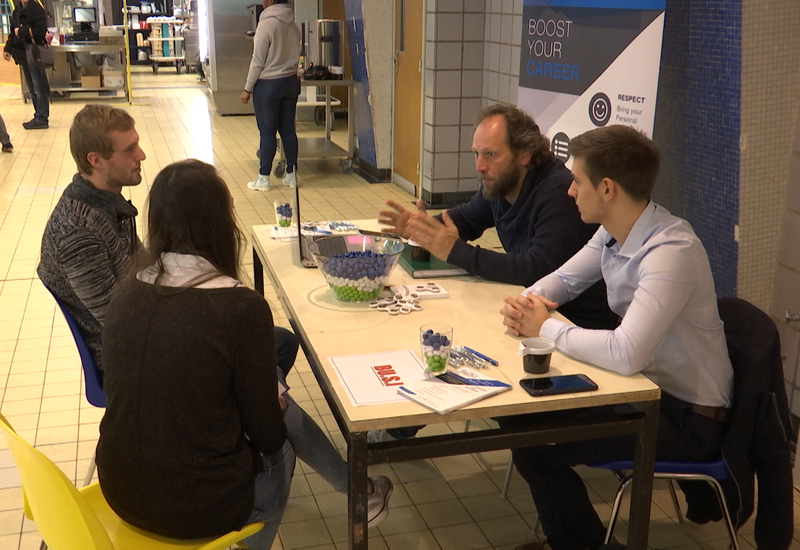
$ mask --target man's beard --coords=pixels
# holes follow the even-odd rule
[[[117,187],[121,187],[136,186],[140,184],[142,180],[141,172],[138,175],[138,177],[130,173],[125,174],[121,173],[110,174],[108,182],[109,180],[109,184]]]
[[[515,189],[519,182],[521,169],[517,165],[513,164],[499,174],[495,181],[493,186],[490,188],[485,185],[481,185],[481,193],[484,199],[489,200],[493,200],[503,198],[509,194]]]

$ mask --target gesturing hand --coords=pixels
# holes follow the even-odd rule
[[[436,257],[446,262],[454,245],[459,238],[458,230],[446,211],[442,213],[442,222],[426,214],[422,201],[418,201],[418,212],[411,215],[407,223],[407,230],[411,239],[427,250]]]

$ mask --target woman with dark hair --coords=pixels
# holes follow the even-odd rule
[[[191,159],[166,167],[156,176],[148,200],[148,243],[141,270],[117,287],[103,328],[104,390],[108,400],[96,456],[102,492],[113,509],[125,521],[159,535],[181,539],[216,537],[254,521],[264,521],[264,529],[245,540],[251,549],[270,549],[286,505],[296,456],[287,439],[277,374],[272,315],[266,300],[237,281],[243,236],[236,226],[230,192],[212,166]]]
[[[225,183],[212,166],[196,160],[185,160],[166,167],[156,176],[148,200],[148,244],[131,278],[118,286],[109,308],[103,331],[104,387],[108,401],[97,450],[97,461],[102,491],[114,510],[126,521],[153,532],[176,538],[195,538],[218,535],[241,526],[247,521],[264,521],[265,529],[244,541],[252,548],[269,548],[277,531],[287,496],[296,454],[341,493],[347,488],[347,465],[319,427],[286,392],[285,373],[277,366],[272,316],[265,299],[242,285],[238,278],[243,237],[235,222],[232,199]],[[368,518],[372,526],[386,518],[393,484],[383,475],[369,479]]]

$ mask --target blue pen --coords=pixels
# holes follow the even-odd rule
[[[487,361],[493,365],[496,366],[498,365],[498,361],[495,360],[477,351],[466,346],[462,346],[464,349],[484,360]]]

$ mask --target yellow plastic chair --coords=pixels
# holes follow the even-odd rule
[[[105,500],[97,482],[79,490],[52,461],[19,437],[4,416],[0,413],[0,425],[13,456],[22,480],[24,513],[29,519],[34,520],[44,542],[53,550],[189,550],[222,550],[257,532],[263,527],[263,523],[253,523],[215,539],[184,541],[161,537],[129,525],[119,518]]]

